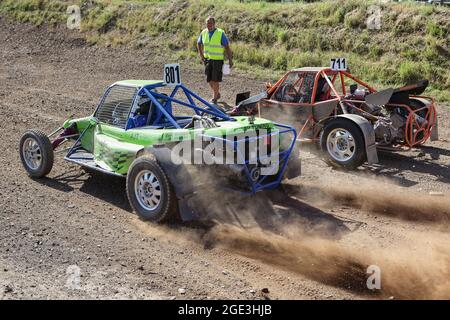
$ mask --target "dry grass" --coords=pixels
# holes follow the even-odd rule
[[[365,80],[385,86],[402,85],[423,78],[428,78],[432,83],[428,91],[440,100],[450,101],[450,32],[449,8],[417,4],[412,2],[394,3],[381,3],[373,1],[349,0],[285,3],[251,2],[199,0],[173,1],[78,0],[70,3],[80,5],[83,14],[81,28],[89,41],[105,45],[155,46],[179,59],[190,61],[196,58],[195,49],[196,37],[202,28],[205,16],[214,15],[220,27],[224,28],[232,40],[237,67],[256,74],[265,79],[277,77],[289,68],[316,65],[328,65],[330,57],[346,56],[350,62],[351,71]],[[0,2],[0,14],[22,21],[36,24],[65,22],[67,18],[66,10],[68,3],[64,1],[34,0],[7,1]],[[370,6],[377,3],[381,7],[381,30],[368,30],[366,22]]]

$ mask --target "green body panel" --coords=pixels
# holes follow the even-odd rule
[[[70,126],[74,123],[76,123],[76,126],[80,134],[87,128],[88,128],[84,135],[82,136],[81,141],[83,148],[92,153],[93,151],[93,138],[94,134],[95,122],[91,116],[88,117],[71,120],[67,120],[63,125],[64,128],[68,128]]]
[[[96,164],[105,169],[120,174],[126,174],[130,165],[135,158],[138,151],[142,149],[141,145],[134,144],[118,139],[103,132],[103,125],[99,125],[94,132],[94,152],[93,152]]]
[[[107,124],[101,123],[96,124],[92,117],[70,120],[66,121],[63,126],[66,128],[75,122],[80,133],[88,128],[81,140],[82,147],[94,155],[95,161],[101,168],[120,174],[126,174],[131,164],[139,151],[146,147],[194,139],[197,135],[202,134],[214,137],[222,137],[225,135],[238,135],[243,134],[248,131],[253,132],[257,129],[273,129],[275,125],[269,120],[259,118],[255,118],[253,124],[249,123],[248,117],[235,117],[236,121],[222,121],[216,122],[220,127],[207,129],[152,129],[148,127],[142,127],[125,130],[121,128]]]

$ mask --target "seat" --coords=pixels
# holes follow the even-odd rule
[[[321,76],[318,81],[317,88],[316,92],[315,99],[316,102],[323,101],[327,100],[329,96],[328,93],[330,87],[327,82],[325,78],[322,76]]]
[[[149,117],[150,112],[151,114],[152,104],[151,100],[145,97],[140,97],[140,101],[138,102],[138,106],[135,111],[133,116],[130,117],[128,121],[127,126],[128,129],[142,127],[148,125]]]

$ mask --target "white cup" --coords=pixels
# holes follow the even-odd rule
[[[223,75],[230,75],[231,71],[230,65],[226,63],[223,66],[223,71],[222,69]]]

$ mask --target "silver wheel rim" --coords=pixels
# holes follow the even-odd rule
[[[350,132],[345,129],[341,128],[337,128],[332,130],[329,134],[327,138],[327,148],[328,152],[332,158],[340,162],[344,162],[350,160],[353,156],[355,154],[356,148],[355,140],[354,139]]]
[[[147,210],[152,211],[157,208],[161,201],[161,188],[160,183],[156,176],[152,171],[148,170],[142,170],[137,176],[135,180],[135,195],[141,207]]]
[[[41,165],[42,161],[42,155],[41,150],[38,143],[37,142],[34,138],[28,138],[24,141],[22,149],[22,154],[26,164],[29,168],[33,170],[37,170]]]

